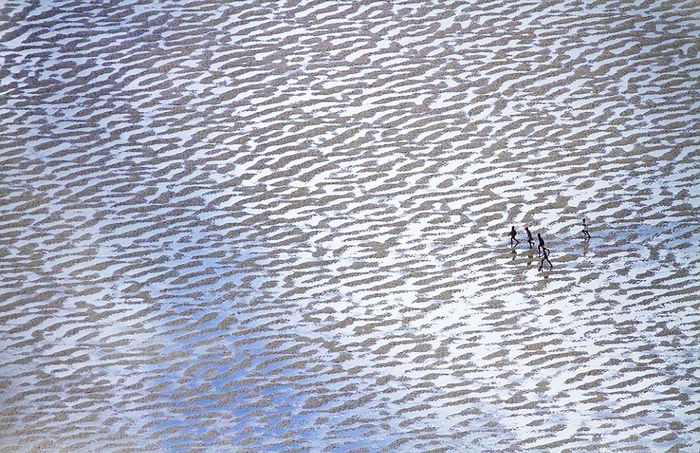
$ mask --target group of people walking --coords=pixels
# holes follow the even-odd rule
[[[538,256],[541,257],[541,262],[538,271],[542,271],[545,260],[550,266],[550,270],[554,267],[549,259],[549,249],[545,246],[545,242],[540,233],[537,234],[538,242]],[[513,248],[521,242],[517,238],[517,233],[514,225],[510,232],[510,243]],[[525,230],[527,234],[527,240],[531,249],[533,248],[534,242],[533,236],[528,227],[526,225]],[[588,231],[588,229],[585,218],[583,220],[583,228],[582,232],[584,236],[584,240],[588,241],[591,237]]]

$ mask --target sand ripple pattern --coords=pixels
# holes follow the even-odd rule
[[[103,2],[6,0],[0,8],[0,451],[699,451],[698,343],[700,161],[698,153],[698,2],[643,0],[321,2],[135,1]],[[506,242],[511,224],[544,233],[555,269],[538,273],[539,260],[522,244],[513,255]],[[580,239],[580,218],[589,218],[593,239],[587,244]]]

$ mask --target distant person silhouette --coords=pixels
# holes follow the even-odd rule
[[[525,227],[525,231],[527,232],[529,247],[530,245],[530,249],[532,249],[534,242],[533,237],[528,227]]]
[[[512,228],[510,232],[511,239],[510,244],[511,242],[511,247],[513,247],[513,242],[517,243],[514,245],[518,245],[519,243],[519,241],[516,237],[517,233],[514,226],[512,226]]]
[[[549,263],[550,267],[550,270],[554,267],[548,257],[548,251],[547,249],[543,247],[541,263],[538,269],[538,271],[542,271],[545,260]]]
[[[589,240],[591,237],[591,236],[588,231],[585,218],[583,220],[583,229],[582,231],[585,237],[585,240]]]
[[[545,243],[540,233],[537,234],[539,243],[538,246],[538,253],[540,256],[545,249],[546,251],[545,244]]]

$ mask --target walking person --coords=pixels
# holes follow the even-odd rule
[[[511,246],[512,248],[513,246],[513,242],[517,243],[515,244],[516,246],[519,244],[519,240],[516,237],[517,233],[514,226],[512,226],[512,228],[510,232],[511,242],[510,240]]]
[[[550,267],[550,270],[554,267],[548,257],[548,249],[547,249],[543,247],[541,263],[538,269],[538,271],[542,271],[545,260],[549,263]]]
[[[583,228],[582,232],[584,235],[586,241],[590,239],[591,237],[591,236],[588,231],[586,221],[584,217],[583,222]]]
[[[525,230],[526,231],[528,238],[527,240],[528,242],[531,250],[533,248],[534,242],[533,237],[528,227],[526,225]]]
[[[539,243],[538,246],[538,256],[542,254],[543,250],[547,250],[545,248],[545,243],[540,233],[537,234]]]

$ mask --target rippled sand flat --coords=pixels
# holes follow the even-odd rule
[[[699,249],[700,165],[698,130],[700,8],[696,1],[602,1],[334,2],[123,1],[103,2],[6,0],[0,8],[0,452],[21,451],[367,451],[406,452],[429,451],[700,451]],[[524,226],[545,237],[554,269],[539,272],[540,259],[525,244]],[[522,243],[512,252],[506,236],[514,224]],[[586,217],[593,238],[583,242],[580,222]]]

